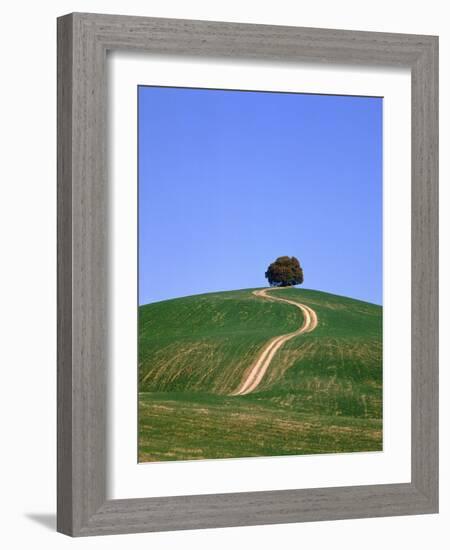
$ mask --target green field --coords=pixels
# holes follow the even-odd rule
[[[260,385],[251,394],[231,397],[268,340],[296,330],[302,322],[301,310],[289,304],[270,301],[253,295],[251,289],[192,296],[145,305],[139,308],[139,462],[155,461],[366,451],[382,451],[382,307],[361,301],[311,290],[288,288],[276,291],[276,295],[305,304],[316,311],[320,323],[314,331],[293,338],[276,353]]]

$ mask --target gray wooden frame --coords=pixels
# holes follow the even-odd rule
[[[397,515],[435,513],[438,509],[438,94],[438,37],[380,33],[74,13],[58,18],[58,484],[57,528],[61,532],[75,536],[281,523]],[[412,482],[397,484],[118,500],[107,500],[106,407],[108,320],[107,280],[108,224],[108,186],[106,166],[106,51],[126,49],[142,52],[349,64],[382,65],[410,67],[412,74]]]

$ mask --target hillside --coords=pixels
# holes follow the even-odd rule
[[[317,291],[290,288],[275,290],[277,296],[309,307],[317,313],[318,325],[314,330],[287,340],[274,355],[259,385],[248,395],[231,396],[245,378],[268,342],[275,337],[296,331],[303,322],[302,311],[293,305],[255,296],[252,289],[192,296],[141,306],[139,317],[140,461],[203,458],[382,450],[382,307]]]

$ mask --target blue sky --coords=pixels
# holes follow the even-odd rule
[[[265,271],[269,263],[282,255],[297,256],[304,270],[303,286],[382,304],[382,98],[150,87],[138,87],[139,100],[139,304],[206,292],[266,286]]]

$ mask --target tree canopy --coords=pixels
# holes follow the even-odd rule
[[[291,286],[303,283],[303,271],[300,265],[299,260],[295,257],[283,256],[277,258],[274,262],[270,264],[264,276],[268,279],[270,286],[280,286],[282,287]]]

